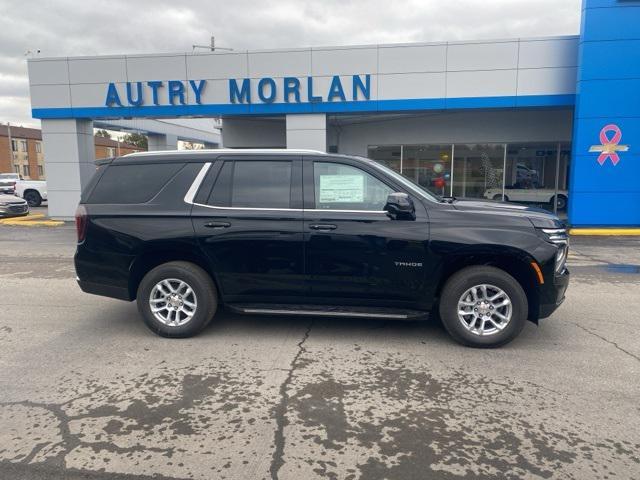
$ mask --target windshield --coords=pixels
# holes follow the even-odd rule
[[[6,174],[0,174],[0,179],[17,179],[19,178],[18,174],[4,173]]]
[[[362,160],[364,160],[377,169],[382,171],[393,178],[414,193],[428,200],[436,202],[441,202],[442,198],[418,184],[400,174],[389,168],[366,157],[356,157]]]

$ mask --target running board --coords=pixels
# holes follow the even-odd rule
[[[413,320],[422,319],[428,317],[429,313],[424,311],[416,310],[375,307],[343,306],[279,304],[227,304],[228,308],[236,313],[260,315],[280,315],[303,316],[341,317],[360,318],[385,319],[402,320]]]

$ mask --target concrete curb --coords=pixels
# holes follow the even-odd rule
[[[59,226],[64,225],[64,221],[52,220],[48,218],[43,214],[35,214],[21,217],[15,217],[3,219],[0,220],[0,225],[21,226],[37,227],[38,226],[55,227]]]
[[[570,235],[593,236],[640,236],[640,228],[573,228],[569,230]]]

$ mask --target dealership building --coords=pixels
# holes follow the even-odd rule
[[[144,124],[144,119],[222,117],[222,143],[231,148],[300,148],[366,156],[385,164],[439,195],[472,198],[489,198],[540,206],[567,217],[572,226],[640,226],[640,0],[584,0],[580,36],[520,38],[485,41],[375,45],[220,52],[29,59],[28,64],[33,118],[41,118],[51,216],[72,218],[81,190],[94,171],[93,126],[106,121]],[[176,143],[155,137],[149,147],[159,149]]]

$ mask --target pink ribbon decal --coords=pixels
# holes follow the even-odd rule
[[[615,166],[621,160],[617,152],[618,151],[627,151],[629,147],[626,145],[618,145],[622,138],[622,133],[619,127],[614,124],[608,124],[602,128],[599,134],[599,138],[601,145],[594,145],[590,147],[589,152],[600,152],[597,161],[601,166],[605,163],[607,159],[611,159],[612,164]],[[613,133],[610,138],[607,134],[612,132]]]

